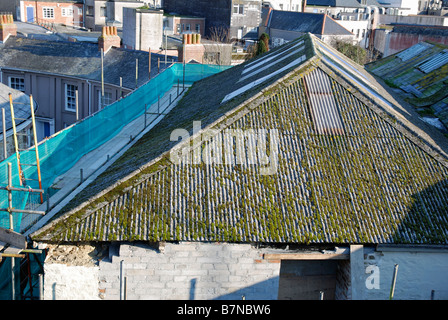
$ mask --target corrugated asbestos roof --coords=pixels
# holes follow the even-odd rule
[[[429,108],[436,105],[438,106],[433,110],[448,129],[448,104],[444,102],[448,95],[448,47],[444,45],[425,42],[421,42],[398,53],[369,64],[367,68],[370,72],[384,80],[388,85],[401,90],[401,96],[409,103],[417,108]]]
[[[47,241],[128,241],[136,240],[262,242],[281,243],[448,243],[448,168],[445,159],[423,144],[400,119],[387,110],[388,106],[375,98],[335,68],[336,64],[325,63],[322,51],[316,48],[325,45],[309,34],[294,42],[304,40],[307,48],[307,61],[261,86],[256,87],[221,105],[222,97],[236,89],[228,84],[237,82],[247,64],[235,67],[195,84],[184,99],[188,102],[177,106],[166,118],[93,184],[106,192],[96,197],[92,186],[89,200],[76,202],[68,212],[31,235],[32,240]],[[174,128],[181,128],[196,120],[201,120],[208,137],[183,157],[201,152],[204,160],[193,164],[177,163],[169,156],[174,144],[170,144],[167,152],[155,151],[167,138]],[[322,116],[325,126],[343,127],[344,134],[321,134],[308,90],[311,85],[313,94],[323,93],[328,102],[319,101],[327,110]],[[139,168],[129,175],[120,171],[139,161]],[[245,138],[238,143],[230,134],[243,133]],[[105,181],[113,176],[117,184],[106,187]],[[250,153],[261,146],[267,146],[267,152]],[[221,83],[220,89],[210,90],[212,83]],[[176,146],[189,146],[189,140]],[[332,112],[335,116],[331,122],[328,116]],[[258,61],[270,56],[265,54]],[[293,43],[279,49],[289,48]],[[383,92],[373,87],[372,91]]]

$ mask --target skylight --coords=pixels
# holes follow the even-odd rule
[[[344,134],[344,128],[342,120],[340,116],[338,107],[335,100],[329,77],[320,69],[317,69],[304,77],[312,118],[316,132],[319,134],[325,134],[340,135]]]

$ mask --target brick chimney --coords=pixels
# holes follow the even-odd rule
[[[104,54],[105,53],[112,47],[120,47],[121,45],[121,40],[117,33],[117,28],[112,26],[103,26],[101,35],[98,39],[98,48],[99,50],[103,49]]]
[[[14,24],[13,15],[11,14],[0,14],[0,42],[3,42],[7,40],[9,36],[16,36],[17,34],[17,27],[15,23]]]
[[[183,34],[183,45],[178,48],[178,62],[184,62],[188,63],[189,61],[194,60],[200,63],[203,63],[203,60],[205,49],[204,45],[201,42],[201,34]],[[185,54],[184,52],[185,49]]]

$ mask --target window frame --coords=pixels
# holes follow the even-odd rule
[[[114,102],[112,92],[108,91],[104,91],[104,105],[102,102],[102,91],[100,90],[98,90],[98,110],[101,110]],[[108,102],[108,103],[106,102],[107,100]]]
[[[233,6],[233,14],[242,15],[244,15],[244,4],[240,4],[234,3]]]
[[[22,92],[25,92],[25,81],[24,77],[16,76],[8,76],[8,85],[9,87]],[[19,80],[21,82],[19,83],[13,83],[13,79],[15,80]],[[23,90],[20,88],[23,87]]]
[[[99,17],[102,18],[107,18],[107,7],[100,7],[99,13]],[[104,16],[103,14],[104,11]]]
[[[61,10],[61,16],[64,17],[72,17],[74,16],[74,12],[73,8],[67,7],[62,7]]]
[[[76,112],[76,90],[78,90],[78,86],[75,84],[65,83],[64,89],[65,105],[65,110],[71,112]],[[73,108],[69,107],[73,105]],[[73,87],[73,89],[70,88]],[[73,95],[70,94],[72,93]]]
[[[42,7],[42,15],[44,19],[55,19],[55,7]],[[48,14],[51,12],[51,15]]]

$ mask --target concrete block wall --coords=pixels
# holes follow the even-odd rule
[[[262,259],[263,251],[248,244],[196,243],[184,242],[179,244],[169,243],[158,250],[146,245],[137,245],[121,244],[119,248],[119,254],[111,257],[109,261],[101,261],[99,265],[99,290],[101,298],[109,300],[120,299],[120,267],[122,267],[123,280],[126,277],[126,299],[184,299],[188,300],[217,299],[232,299],[241,300],[243,295],[246,299],[264,299],[268,300],[277,299],[280,265],[280,261],[267,261]]]

